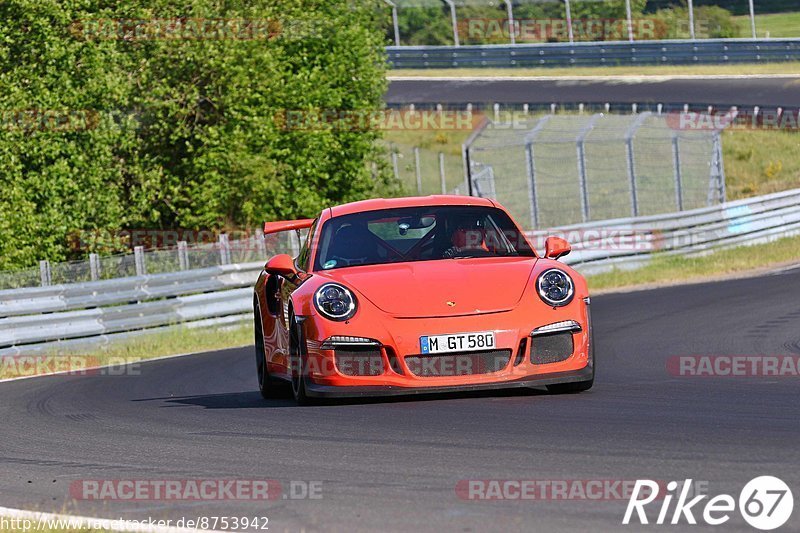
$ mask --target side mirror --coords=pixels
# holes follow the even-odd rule
[[[295,267],[293,258],[287,254],[281,254],[273,257],[265,264],[265,269],[268,273],[284,277],[293,277],[297,275],[297,270]]]
[[[551,259],[557,259],[570,253],[571,247],[567,241],[559,237],[555,237],[551,236],[546,239],[545,246],[545,257]]]

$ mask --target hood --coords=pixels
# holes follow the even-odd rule
[[[507,311],[515,307],[522,297],[537,259],[533,257],[517,257],[513,258],[479,258],[425,261],[357,267],[352,267],[326,272],[325,276],[338,281],[355,290],[381,310],[396,317],[409,318],[443,317]]]

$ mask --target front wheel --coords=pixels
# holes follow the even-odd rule
[[[260,311],[257,304],[254,307],[254,332],[256,367],[260,394],[265,399],[273,399],[285,396],[285,387],[281,387],[269,374],[266,363],[264,341]]]
[[[305,337],[301,326],[296,320],[292,313],[290,323],[290,355],[291,377],[292,390],[294,398],[298,405],[309,405],[311,401],[306,392],[306,374],[307,358]]]

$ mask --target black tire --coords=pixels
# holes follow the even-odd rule
[[[257,376],[260,394],[265,399],[272,399],[281,398],[286,396],[286,388],[283,383],[279,383],[269,375],[266,365],[263,332],[260,311],[256,300],[254,307],[254,329],[255,353]]]
[[[313,401],[308,396],[306,392],[306,376],[305,376],[307,357],[304,333],[301,325],[297,322],[292,312],[290,319],[290,348],[291,386],[294,399],[298,405],[310,405]]]

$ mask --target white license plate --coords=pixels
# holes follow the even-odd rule
[[[425,336],[420,338],[421,354],[435,354],[455,352],[464,352],[485,350],[495,348],[495,336],[494,332],[481,332],[477,333],[471,333]]]

